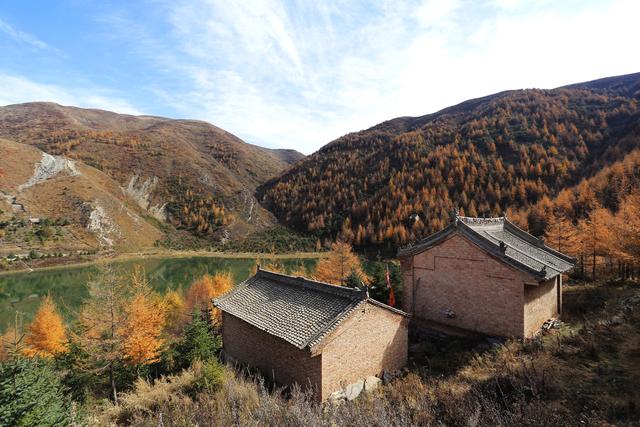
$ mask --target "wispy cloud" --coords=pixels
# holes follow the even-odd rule
[[[10,76],[0,74],[0,100],[50,99],[65,103],[106,108],[124,112],[138,112],[132,105],[146,107],[146,112],[206,120],[238,135],[248,142],[271,146],[290,147],[309,153],[345,133],[366,128],[393,117],[426,114],[473,97],[481,96],[502,90],[529,87],[551,87],[611,75],[640,71],[640,55],[634,55],[640,30],[636,22],[640,7],[636,0],[406,0],[332,0],[147,0],[140,2],[111,2],[103,8],[94,5],[95,22],[91,23],[92,46],[103,46],[88,67],[86,58],[70,58],[74,78],[47,76],[47,81],[57,85],[42,84],[42,74],[36,77],[17,72]],[[47,44],[0,21],[0,32],[43,51]],[[94,82],[94,87],[69,88],[67,81]]]
[[[361,129],[396,116],[425,114],[471,97],[506,89],[535,86],[551,87],[575,81],[640,69],[640,60],[629,52],[628,41],[640,39],[640,32],[632,20],[640,11],[636,2],[623,0],[582,5],[578,2],[566,8],[553,7],[545,0],[530,2],[504,0],[482,3],[460,0],[432,0],[364,2],[269,1],[173,0],[162,4],[171,30],[165,40],[153,39],[153,49],[144,48],[150,59],[180,76],[186,93],[165,92],[165,99],[184,114],[210,121],[254,143],[293,147],[308,152],[347,132]]]
[[[69,89],[54,85],[38,83],[24,77],[0,72],[0,106],[28,101],[42,101],[55,102],[64,105],[69,105],[87,108],[95,108],[137,115],[142,114],[123,98],[115,96],[105,89],[97,87],[86,87]]]
[[[35,36],[26,32],[17,29],[12,26],[8,23],[1,19],[0,20],[0,31],[15,41],[21,43],[26,44],[38,49],[43,50],[47,50],[58,54],[62,54],[59,50],[50,46],[46,43]]]

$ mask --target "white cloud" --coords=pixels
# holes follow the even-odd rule
[[[127,101],[121,98],[112,96],[105,89],[94,87],[76,88],[72,90],[53,85],[38,83],[24,77],[0,72],[0,105],[6,105],[27,102],[44,101],[87,108],[97,108],[127,114],[142,114]]]
[[[210,121],[252,143],[293,148],[309,153],[345,133],[359,130],[398,116],[427,114],[467,99],[505,90],[527,87],[549,88],[595,78],[640,71],[640,55],[635,55],[635,42],[640,39],[640,27],[635,22],[640,13],[640,3],[633,0],[568,0],[564,3],[550,0],[489,0],[482,2],[467,0],[382,0],[374,2],[359,0],[316,1],[312,0],[153,0],[153,15],[163,22],[141,20],[112,8],[96,21],[108,28],[107,37],[121,37],[137,59],[147,60],[152,71],[144,84],[144,94],[154,94],[153,100],[138,100],[140,105],[163,102],[180,116]],[[0,102],[6,103],[37,99],[137,113],[121,92],[111,92],[99,87],[68,88],[37,83],[16,75],[0,75]],[[39,41],[0,23],[0,31],[38,48]]]
[[[172,51],[170,55],[148,55],[185,79],[189,88],[188,96],[164,93],[183,114],[207,120],[236,134],[249,142],[295,148],[308,153],[342,134],[371,126],[381,121],[403,115],[422,115],[467,99],[503,90],[527,87],[553,87],[573,82],[640,70],[640,56],[634,55],[632,43],[640,38],[640,28],[633,22],[640,13],[638,3],[626,0],[607,2],[577,3],[563,9],[546,0],[531,2],[500,0],[485,3],[437,0],[368,3],[299,1],[295,2],[267,1],[230,2],[219,0],[173,1],[164,4],[172,31],[163,52]]]

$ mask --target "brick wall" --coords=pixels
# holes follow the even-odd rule
[[[419,319],[434,321],[455,327],[476,331],[492,335],[509,336],[524,336],[524,283],[531,280],[527,275],[493,258],[462,236],[455,234],[436,246],[413,256],[411,262],[402,261],[403,277],[412,281],[404,284],[404,289],[408,296],[403,301],[403,308],[409,312],[414,308],[413,316]],[[412,271],[405,271],[409,266]]]
[[[383,370],[394,371],[406,366],[408,346],[408,318],[367,302],[364,309],[353,315],[347,320],[326,339],[321,348],[322,356],[322,399],[343,386],[371,375],[380,375]]]
[[[402,310],[408,313],[412,312],[413,291],[414,287],[413,285],[414,281],[413,274],[413,257],[408,257],[406,258],[401,258],[400,261],[403,283],[402,297],[401,304]]]
[[[321,388],[321,373],[322,355],[313,356],[306,350],[301,350],[283,340],[258,329],[232,315],[223,312],[223,343],[225,353],[240,362],[259,369],[263,375],[281,385],[290,385],[297,383],[304,389],[312,388],[315,392]]]
[[[525,336],[529,337],[535,334],[546,320],[558,317],[558,297],[557,278],[553,278],[537,286],[525,286],[524,294],[525,296],[525,304],[524,311],[525,315],[524,322]]]

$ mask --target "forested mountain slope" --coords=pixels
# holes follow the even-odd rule
[[[254,198],[255,188],[301,157],[300,153],[283,150],[272,150],[248,144],[231,134],[206,122],[186,120],[173,120],[159,117],[122,115],[106,111],[66,107],[50,103],[29,103],[0,107],[0,137],[35,146],[47,153],[81,161],[103,172],[115,180],[129,197],[133,198],[148,214],[177,227],[214,240],[230,237],[241,237],[254,230],[272,225],[275,221],[272,215],[261,207]]]
[[[330,143],[280,176],[259,187],[258,199],[284,223],[326,238],[339,236],[361,247],[383,247],[391,249],[441,228],[448,222],[452,211],[458,208],[470,216],[495,215],[532,206],[546,196],[551,197],[625,156],[640,145],[640,73],[548,90],[531,89],[504,92],[465,102],[430,115],[415,118],[404,117],[388,121],[364,131],[346,135]]]

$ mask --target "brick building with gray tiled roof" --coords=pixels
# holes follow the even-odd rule
[[[393,371],[405,365],[407,357],[407,314],[369,298],[367,291],[333,285],[258,269],[256,274],[240,284],[232,291],[213,302],[223,312],[223,344],[226,357],[259,369],[263,374],[282,386],[296,384],[313,390],[318,400],[324,400],[331,393],[362,378],[381,374],[384,370]]]
[[[546,320],[560,316],[562,305],[562,274],[573,268],[576,260],[545,245],[543,241],[518,228],[504,217],[494,218],[474,218],[457,216],[451,225],[440,231],[398,251],[401,262],[404,282],[403,309],[412,314],[416,324],[431,327],[439,324],[493,335],[521,337],[534,335]]]

